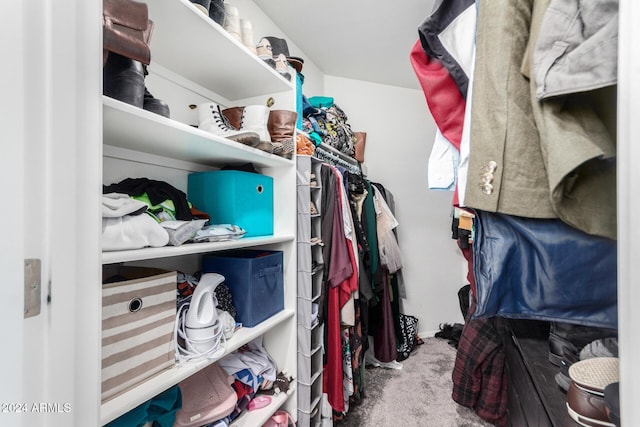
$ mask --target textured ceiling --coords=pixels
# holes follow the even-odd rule
[[[278,26],[325,74],[368,81],[395,86],[418,89],[418,83],[409,61],[409,52],[418,37],[417,28],[429,14],[433,6],[433,0],[402,0],[391,6],[386,2],[374,2],[369,0],[253,0]]]

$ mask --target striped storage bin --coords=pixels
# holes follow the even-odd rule
[[[174,327],[176,319],[176,289],[177,275],[175,271],[170,272],[154,268],[105,266],[103,272],[104,282],[102,292],[102,401],[107,400],[141,382],[151,376],[174,365],[175,356]]]

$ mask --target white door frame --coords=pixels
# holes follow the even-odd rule
[[[0,404],[0,426],[99,426],[100,396],[100,287],[101,281],[100,220],[100,200],[102,180],[102,111],[101,90],[102,2],[98,0],[75,0],[60,2],[34,0],[1,2],[0,15],[6,18],[0,29],[0,38],[5,56],[0,75],[0,157],[3,162],[0,175],[5,186],[5,205],[1,211],[3,227],[0,261],[5,282],[0,307],[3,347]],[[39,315],[23,320],[24,261],[27,257],[41,260],[41,310]]]
[[[618,220],[618,306],[619,314],[621,411],[622,425],[635,425],[640,416],[640,387],[640,366],[637,361],[640,356],[640,283],[640,226],[638,222],[640,207],[640,118],[640,59],[637,48],[640,37],[640,4],[633,0],[621,0],[619,11],[620,20],[618,72],[619,76],[618,97]]]
[[[12,16],[0,28],[0,42],[5,58],[11,58],[11,67],[6,67],[0,73],[0,148],[0,158],[2,162],[0,169],[0,182],[5,183],[3,194],[6,203],[4,209],[0,209],[0,221],[3,231],[0,241],[0,269],[2,273],[4,285],[2,289],[3,296],[0,300],[0,325],[5,325],[0,334],[0,342],[5,343],[5,349],[1,358],[0,367],[3,384],[0,388],[0,406],[21,402],[23,398],[22,373],[23,297],[23,261],[24,193],[23,189],[24,137],[22,88],[24,84],[23,73],[23,55],[24,39],[22,35],[23,25],[23,17],[22,8],[15,2],[1,2],[0,7],[0,17]],[[1,411],[13,409],[6,406],[0,409],[0,424],[13,426],[20,422],[20,416]]]

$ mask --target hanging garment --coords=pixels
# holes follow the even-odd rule
[[[402,261],[399,247],[393,230],[398,226],[398,222],[391,212],[379,189],[374,184],[374,204],[376,212],[376,229],[378,240],[379,251],[381,264],[387,269],[388,273],[393,274],[402,268]]]
[[[410,62],[423,91],[430,112],[438,128],[445,138],[458,150],[462,131],[463,118],[465,109],[465,100],[446,68],[437,60],[427,55],[417,40],[410,53]]]
[[[449,73],[442,64],[428,56],[417,41],[410,52],[410,61],[425,96],[430,112],[436,123],[438,130],[429,160],[429,186],[450,186],[446,184],[435,183],[433,177],[439,170],[443,176],[451,175],[456,176],[456,172],[445,172],[450,170],[450,156],[444,156],[440,153],[448,151],[442,146],[448,142],[459,152],[462,134],[465,108],[465,101]],[[458,205],[459,192],[455,186],[452,205]],[[442,138],[437,137],[441,134]],[[459,167],[456,163],[455,168]]]
[[[328,402],[334,411],[344,412],[345,408],[343,380],[343,369],[342,346],[340,331],[339,306],[339,287],[328,286],[326,290],[327,295],[326,300],[327,300],[325,330],[325,341],[326,361],[323,371],[323,392],[327,394]]]
[[[561,95],[592,90],[616,84],[617,80],[618,10],[618,0],[551,0],[540,25],[539,35],[535,39],[535,49],[533,53],[534,76],[536,89],[536,98],[541,99]]]
[[[353,218],[358,249],[357,255],[358,259],[358,279],[359,283],[358,288],[359,297],[367,301],[375,297],[371,285],[371,258],[370,249],[363,223],[362,211],[364,207],[364,202],[369,192],[365,189],[365,182],[361,177],[357,177],[350,173],[349,194],[349,203]]]
[[[342,212],[342,185],[339,174],[335,167],[323,164],[321,168],[321,176],[323,184],[323,195],[322,206],[332,206],[331,222],[327,220],[328,214],[322,217],[322,233],[324,245],[323,254],[325,266],[329,264],[325,271],[323,289],[326,295],[325,302],[325,348],[326,352],[325,373],[323,377],[323,391],[328,394],[329,403],[335,411],[344,412],[345,408],[345,402],[343,382],[343,350],[341,332],[340,310],[352,294],[351,288],[357,287],[357,277],[355,273],[354,262],[350,252],[351,246],[344,233],[344,216]],[[333,190],[325,195],[324,191],[325,185]],[[326,201],[324,197],[333,197],[332,201]]]
[[[369,276],[371,281],[370,286],[375,291],[381,287],[382,283],[382,272],[379,266],[379,262],[378,239],[376,227],[376,214],[373,199],[373,192],[370,182],[365,180],[367,194],[364,200],[362,220],[363,229],[366,235],[366,238],[369,245],[369,270],[370,268]]]
[[[355,317],[355,325],[349,328],[349,334],[351,354],[351,361],[353,376],[353,392],[350,400],[350,404],[356,404],[360,402],[365,388],[365,366],[363,362],[365,357],[365,353],[368,348],[368,340],[366,331],[363,332],[363,320],[361,315],[362,311],[362,300],[358,299],[354,301]]]
[[[381,294],[379,303],[370,311],[370,316],[374,316],[378,319],[375,326],[374,339],[374,354],[376,359],[381,362],[386,363],[393,362],[398,358],[396,332],[396,318],[392,310],[390,285],[387,274],[383,274],[383,282],[381,286]]]
[[[505,366],[505,355],[503,345],[502,319],[496,317],[487,319],[467,319],[464,325],[458,346],[452,375],[453,385],[452,397],[454,401],[463,406],[473,409],[479,417],[498,427],[507,427],[507,384]],[[474,308],[473,303],[470,309],[472,314]]]
[[[551,205],[546,171],[529,95],[529,80],[519,71],[524,58],[531,19],[532,0],[480,0],[479,5],[476,44],[476,58],[473,82],[473,105],[471,109],[469,175],[464,196],[464,205],[487,211],[534,218],[553,218],[557,216]]]
[[[539,27],[547,2],[527,0],[480,0],[476,46],[477,52],[474,76],[473,98],[478,101],[471,110],[472,117],[469,171],[480,171],[470,177],[464,197],[465,206],[486,211],[539,219],[557,218],[589,234],[614,238],[616,230],[615,169],[615,88],[609,88],[536,102],[534,80],[529,81],[529,53],[533,51]]]
[[[437,128],[433,147],[428,160],[428,166],[427,177],[428,187],[433,190],[455,190],[455,186],[458,166],[460,159],[459,153],[455,148],[442,134]]]
[[[480,211],[476,211],[473,256],[477,303],[475,318],[496,316],[575,323],[590,326],[617,329],[617,255],[616,242],[610,239],[592,236],[571,227],[559,220],[538,220]]]
[[[439,60],[449,72],[456,83],[463,97],[467,97],[467,87],[470,76],[470,68],[476,18],[476,9],[475,0],[438,0],[434,6],[432,13],[418,28],[421,44],[425,52],[430,56]]]
[[[350,346],[349,329],[342,329],[341,333],[343,354],[343,376],[344,398],[344,412],[348,412],[350,400],[354,392],[354,382],[352,362],[352,355]]]
[[[476,319],[472,317],[476,310],[473,253],[472,247],[460,248],[467,263],[468,269],[467,279],[470,283],[471,294],[470,303],[461,335],[458,344],[452,377],[453,383],[452,399],[461,405],[471,408],[483,419],[500,426],[507,425],[506,409],[507,405],[505,362],[504,350],[502,344],[503,336],[501,331],[502,321],[499,317]]]
[[[349,289],[351,294],[347,302],[342,306],[340,316],[342,326],[355,326],[355,301],[359,296],[358,288],[359,286],[359,266],[358,247],[355,232],[355,224],[350,206],[349,196],[347,192],[348,184],[348,173],[345,169],[337,168],[341,173],[343,184],[341,190],[342,209],[345,226],[345,236],[348,240],[349,250],[349,254],[354,270],[354,275],[351,276]]]
[[[616,189],[616,107],[617,86],[611,86],[575,93],[567,93],[540,101],[536,100],[536,93],[540,89],[532,75],[530,87],[534,119],[538,130],[545,168],[547,172],[551,203],[555,212],[562,221],[589,234],[615,239],[617,230]],[[607,59],[607,53],[602,53],[607,45],[616,44],[617,26],[617,1],[598,2],[597,8],[593,1],[580,2],[580,7],[576,6],[574,1],[552,3],[547,9],[550,0],[537,0],[534,5],[528,50],[534,52],[535,41],[539,39],[538,35],[550,36],[543,31],[548,31],[549,18],[568,12],[566,8],[575,8],[573,16],[581,25],[574,22],[567,28],[567,24],[556,30],[555,35],[560,31],[569,38],[564,42],[572,42],[576,39],[588,38],[576,47],[569,43],[566,49],[576,48],[567,53],[566,58],[559,58],[556,64],[566,72],[567,63],[571,63],[570,81],[577,77],[576,84],[587,84],[586,77],[580,74],[581,67],[588,67],[587,73],[601,71],[603,67],[599,61]],[[602,78],[601,83],[593,82],[593,89],[615,80],[615,73],[609,76],[593,74],[594,79]],[[586,54],[595,44],[599,47],[590,54]],[[553,46],[565,45],[559,41]],[[547,55],[554,55],[553,48]],[[536,63],[535,55],[530,62]],[[614,59],[613,70],[617,66]]]

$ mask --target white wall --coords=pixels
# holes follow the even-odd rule
[[[465,284],[466,264],[455,242],[451,237],[451,209],[452,193],[430,190],[427,186],[427,162],[433,143],[436,128],[421,91],[331,76],[326,76],[324,82],[324,95],[334,97],[335,101],[345,112],[353,130],[367,132],[365,159],[368,179],[382,184],[393,193],[396,206],[396,215],[399,223],[398,236],[403,258],[403,273],[408,297],[402,301],[404,312],[419,317],[420,335],[434,334],[442,323],[462,323],[457,294],[459,288]],[[307,96],[318,95],[304,91]]]

